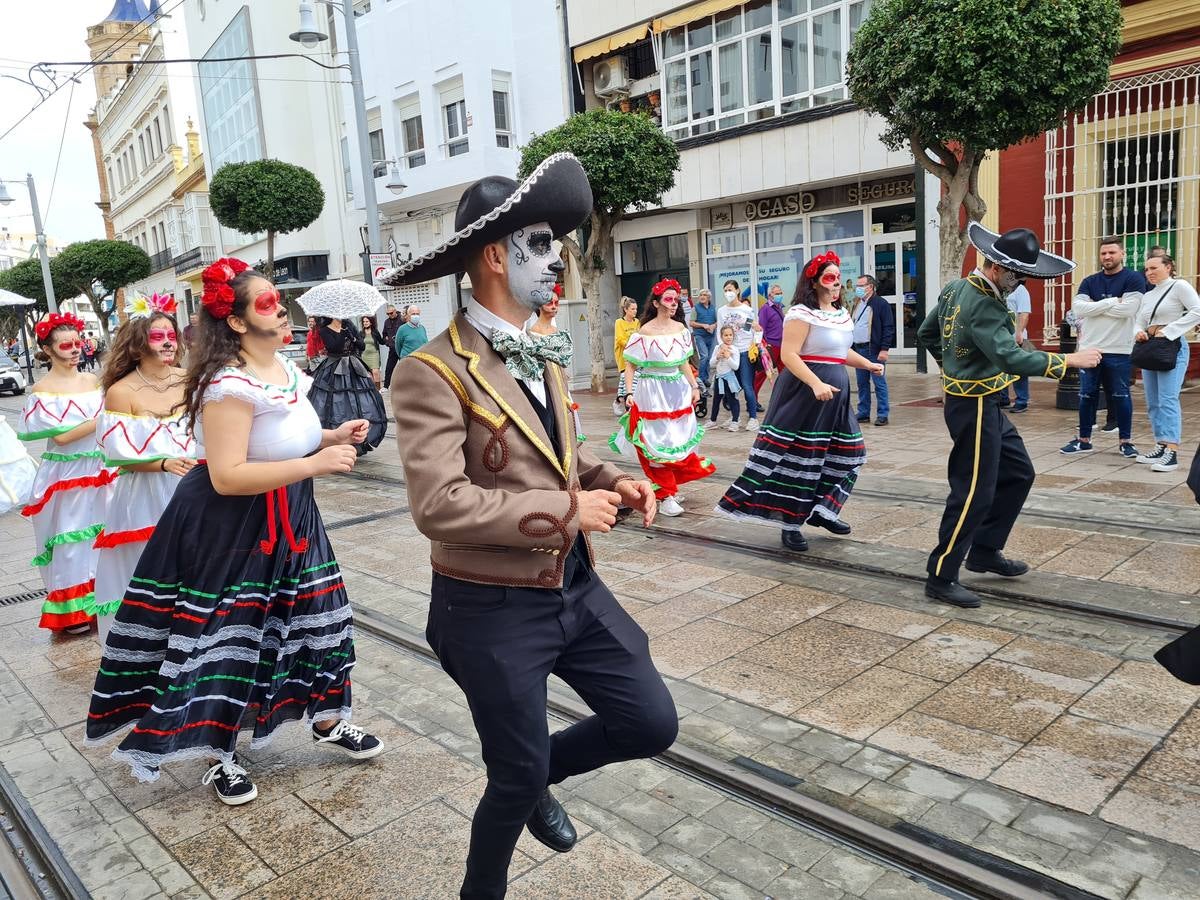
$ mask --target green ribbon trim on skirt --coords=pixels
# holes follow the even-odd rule
[[[96,524],[86,528],[62,533],[56,535],[47,540],[44,546],[44,552],[34,557],[31,564],[38,567],[48,565],[53,558],[54,548],[61,545],[93,540],[103,528],[103,524]]]
[[[73,453],[60,453],[52,451],[47,451],[42,454],[43,461],[62,462],[71,462],[88,458],[104,459],[104,455],[102,451],[98,450],[92,450]]]

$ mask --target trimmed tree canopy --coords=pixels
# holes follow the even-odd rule
[[[47,301],[41,267],[40,260],[35,257],[21,261],[6,271],[0,271],[0,288],[6,289],[24,297],[38,301],[38,310],[45,311]],[[51,274],[56,296],[61,296],[65,288],[51,260]]]
[[[848,58],[850,91],[855,102],[889,121],[884,141],[895,150],[917,137],[922,146],[958,142],[982,151],[1002,149],[1058,126],[1067,112],[1078,108],[1107,85],[1110,64],[1121,43],[1121,13],[1117,0],[884,0],[877,2],[859,30]]]
[[[75,243],[63,249],[51,262],[56,292],[61,284],[67,295],[84,294],[94,299],[93,282],[100,282],[104,293],[114,293],[122,287],[145,278],[151,274],[151,259],[142,249],[126,241],[100,239]]]

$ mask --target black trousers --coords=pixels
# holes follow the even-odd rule
[[[953,444],[948,463],[950,491],[940,525],[938,545],[929,557],[927,570],[930,575],[950,581],[958,580],[959,569],[969,549],[974,546],[985,552],[1002,550],[1033,484],[1035,472],[1022,439],[999,405],[1000,393],[982,397],[944,396],[944,416]]]
[[[508,868],[515,845],[542,792],[549,785],[613,762],[657,755],[673,744],[679,726],[674,703],[650,657],[647,636],[622,608],[595,572],[581,568],[565,590],[514,588],[473,584],[434,573],[427,636],[443,667],[464,692],[479,734],[488,783],[473,819],[462,898],[504,898]],[[547,678],[553,673],[570,685],[596,714],[551,735],[546,722]]]
[[[399,360],[399,357],[395,350],[394,346],[390,345],[386,348],[388,358],[384,373],[384,387],[389,389],[394,370]]]

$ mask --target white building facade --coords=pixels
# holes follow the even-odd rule
[[[453,234],[456,206],[465,187],[489,174],[516,177],[520,147],[534,135],[560,125],[570,113],[570,89],[566,74],[561,3],[550,0],[495,2],[488,0],[378,0],[358,3],[357,32],[362,61],[370,143],[385,246],[401,261]],[[431,336],[444,328],[464,297],[453,276],[388,292],[393,303],[421,305],[426,326]],[[363,209],[358,147],[349,85],[343,87],[341,134],[341,194],[349,208]],[[345,47],[342,16],[330,14],[328,24],[336,28],[333,42],[339,50]],[[406,186],[399,195],[388,188],[398,180]]]
[[[272,158],[305,168],[316,176],[326,193],[323,212],[312,224],[294,233],[275,236],[275,281],[286,299],[330,277],[363,277],[358,229],[364,219],[346,204],[339,136],[339,81],[348,82],[344,54],[336,58],[328,41],[304,59],[302,47],[288,38],[298,23],[297,0],[196,0],[184,4],[190,56],[210,61],[194,64],[199,104],[199,116],[208,179],[226,163]],[[216,225],[217,253],[243,259],[254,266],[266,257],[265,234],[247,235]],[[288,53],[288,58],[250,59]]]
[[[174,195],[177,166],[186,165],[187,132],[198,105],[188,66],[165,64],[160,60],[187,57],[188,47],[181,15],[155,18],[144,12],[137,28],[138,52],[117,75],[107,71],[97,87],[108,87],[98,98],[95,112],[100,159],[108,185],[108,212],[117,239],[136,244],[151,257],[151,276],[127,287],[146,294],[177,292],[175,257],[185,250],[173,238],[183,206]],[[138,15],[137,3],[124,12],[128,16]],[[111,23],[107,20],[89,31],[89,36]],[[123,6],[119,3],[112,15],[118,15]]]
[[[850,104],[845,81],[846,52],[872,0],[753,0],[749,2],[699,2],[680,7],[678,0],[612,0],[569,3],[569,34],[574,72],[588,106],[603,104],[645,109],[679,145],[682,160],[674,188],[665,195],[661,208],[623,222],[613,235],[621,292],[643,301],[654,281],[670,275],[695,292],[706,286],[720,299],[724,281],[734,278],[758,306],[771,285],[779,283],[790,298],[805,260],[832,248],[841,256],[844,280],[871,273],[896,311],[898,356],[914,358],[918,287],[926,273],[918,271],[918,230],[928,231],[927,217],[918,212],[914,162],[909,152],[891,152],[878,140],[884,124]],[[927,242],[926,272],[937,273],[936,240]]]

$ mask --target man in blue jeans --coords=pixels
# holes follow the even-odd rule
[[[1124,244],[1119,238],[1107,237],[1102,240],[1100,250],[1101,271],[1084,278],[1072,303],[1079,330],[1078,350],[1097,348],[1103,354],[1099,367],[1080,371],[1079,429],[1076,437],[1059,450],[1065,455],[1083,455],[1093,452],[1092,436],[1100,387],[1104,390],[1110,414],[1115,416],[1119,439],[1118,452],[1128,459],[1136,459],[1138,452],[1131,439],[1132,414],[1130,353],[1134,342],[1135,319],[1148,286],[1144,275],[1125,268]]]
[[[712,304],[711,293],[708,289],[702,289],[698,294],[696,303],[692,312],[691,325],[695,349],[698,357],[699,373],[702,395],[707,395],[709,384],[709,364],[715,341],[716,311]]]
[[[877,294],[877,280],[869,275],[860,275],[856,281],[854,306],[851,315],[854,327],[853,349],[871,362],[886,364],[890,347],[895,347],[895,325],[891,304]],[[856,421],[863,423],[870,421],[872,383],[875,390],[877,411],[876,426],[887,426],[889,414],[889,398],[886,374],[874,375],[863,369],[857,369],[858,404]]]

